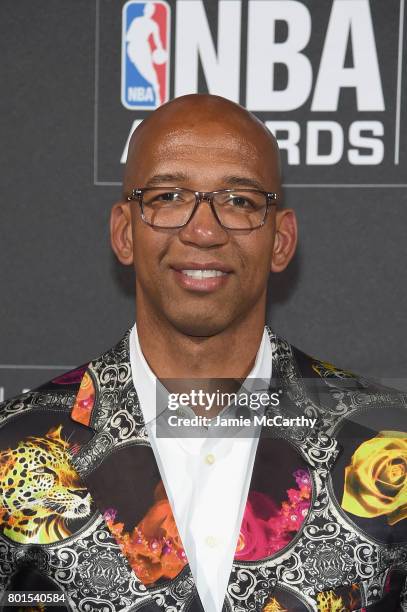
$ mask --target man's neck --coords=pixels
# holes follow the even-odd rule
[[[197,337],[185,335],[168,322],[155,320],[150,316],[138,311],[136,319],[137,329],[140,346],[145,358],[154,374],[159,378],[245,378],[253,367],[261,341],[265,322],[264,317],[259,317],[257,313],[253,313],[243,321],[229,327],[220,333],[209,337]]]

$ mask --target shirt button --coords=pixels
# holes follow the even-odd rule
[[[207,536],[205,540],[206,543],[209,547],[213,548],[217,546],[217,540],[215,537],[211,536]]]
[[[210,465],[214,463],[215,461],[215,457],[212,453],[208,453],[205,458],[205,462]]]

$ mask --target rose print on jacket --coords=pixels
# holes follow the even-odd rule
[[[235,560],[256,560],[267,557],[284,548],[292,539],[302,525],[309,510],[312,492],[310,475],[306,470],[298,469],[293,474],[297,487],[288,489],[287,494],[288,500],[282,502],[281,507],[277,507],[271,498],[265,494],[254,491],[249,492],[235,555]]]
[[[380,431],[375,438],[364,441],[356,450],[352,456],[350,465],[345,468],[345,480],[342,507],[347,511],[357,516],[369,518],[385,515],[389,525],[393,525],[407,517],[407,433],[398,431]]]

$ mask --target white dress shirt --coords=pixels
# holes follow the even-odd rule
[[[251,437],[211,437],[210,430],[202,428],[202,437],[157,437],[155,424],[156,414],[156,377],[147,363],[141,350],[135,323],[130,336],[130,358],[134,385],[138,395],[149,438],[160,472],[196,586],[205,612],[221,612],[235,552],[249,488],[258,441],[258,434]],[[267,388],[272,374],[272,350],[268,335],[265,329],[253,368],[244,383],[245,387],[251,384],[248,379],[261,379],[264,383],[261,388]],[[229,408],[225,406],[220,413],[223,417]]]

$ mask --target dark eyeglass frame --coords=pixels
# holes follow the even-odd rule
[[[140,206],[142,220],[151,227],[157,227],[165,229],[178,229],[184,227],[189,223],[196,211],[201,201],[207,200],[218,223],[224,228],[230,230],[241,230],[245,231],[258,228],[264,225],[268,211],[272,207],[277,205],[277,193],[264,191],[256,189],[224,189],[206,192],[195,191],[187,188],[167,186],[159,186],[143,188],[139,187],[132,190],[130,195],[125,199],[128,201],[138,201]],[[239,193],[252,192],[263,194],[266,198],[266,204],[264,208],[264,215],[260,224],[249,228],[232,228],[223,224],[220,220],[214,206],[213,199],[214,195],[221,193],[227,194],[236,192],[237,190]],[[151,223],[145,218],[143,204],[143,196],[145,192],[161,190],[164,190],[177,192],[184,191],[194,194],[195,198],[195,204],[187,221],[181,225],[171,226],[162,226]]]

